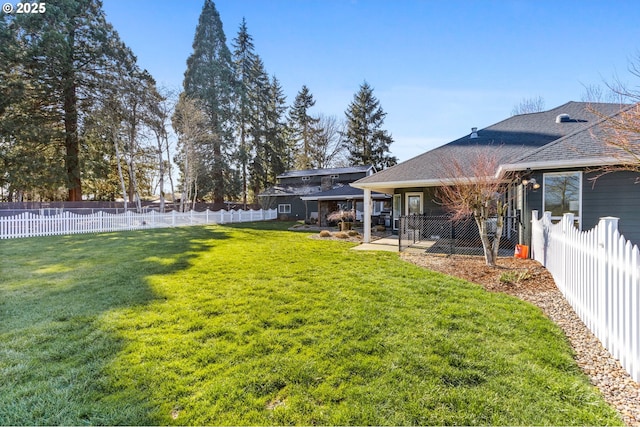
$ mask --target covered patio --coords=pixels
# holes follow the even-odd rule
[[[365,203],[365,190],[360,189],[345,185],[325,191],[300,197],[304,201],[314,201],[318,203],[318,226],[325,227],[330,225],[327,220],[327,216],[332,212],[339,210],[347,211],[351,210],[355,211],[355,220],[367,224],[368,221],[370,227],[372,223],[384,225],[389,225],[384,223],[385,219],[389,219],[391,212],[391,196],[383,193],[374,192],[370,192],[370,196],[369,203]]]

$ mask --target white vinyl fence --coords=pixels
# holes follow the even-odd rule
[[[277,219],[277,209],[268,210],[226,211],[225,210],[196,212],[197,211],[160,213],[153,211],[145,213],[135,213],[129,212],[118,214],[111,214],[100,211],[89,215],[77,214],[66,211],[55,215],[41,215],[28,212],[12,216],[0,217],[0,239],[55,235],[132,230],[195,225],[234,223]]]
[[[609,217],[601,218],[599,224],[589,231],[580,231],[574,227],[574,214],[565,214],[560,223],[552,224],[551,214],[547,211],[539,221],[535,209],[532,213],[532,257],[546,267],[552,275],[558,287],[584,323],[630,374],[636,382],[640,382],[640,255],[638,247],[627,241],[618,231],[618,218]]]

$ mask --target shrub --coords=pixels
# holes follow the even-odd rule
[[[359,235],[358,231],[354,230],[350,230],[347,232],[348,236],[355,237],[353,236],[357,236]]]
[[[319,233],[320,237],[331,237],[331,232],[327,230],[323,230]]]
[[[334,235],[334,236],[341,239],[346,239],[350,236],[347,233],[343,232],[339,232]]]
[[[529,269],[521,272],[514,271],[510,271],[502,273],[499,279],[500,282],[507,284],[512,284],[516,285],[525,280],[531,278],[531,273],[530,275]]]
[[[375,231],[379,232],[383,232],[386,231],[386,227],[383,225],[378,225],[375,227]]]

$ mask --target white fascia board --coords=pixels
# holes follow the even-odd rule
[[[370,189],[374,191],[383,192],[388,194],[392,194],[396,188],[407,188],[436,187],[459,184],[461,180],[469,180],[470,183],[476,180],[470,177],[463,177],[459,179],[432,179],[426,180],[404,181],[398,181],[375,183],[352,183],[351,186],[363,189]],[[499,176],[497,173],[495,177]],[[495,178],[493,177],[486,177],[489,178]]]
[[[368,189],[385,193],[392,194],[394,189],[399,188],[422,187],[430,187],[443,185],[441,180],[417,180],[415,181],[389,181],[385,182],[363,183],[350,183],[352,187],[363,189]],[[391,191],[384,191],[389,190]]]

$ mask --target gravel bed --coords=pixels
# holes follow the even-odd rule
[[[512,258],[500,258],[498,268],[491,268],[484,265],[484,259],[480,257],[450,256],[440,256],[410,253],[402,253],[401,257],[405,260],[429,269],[455,276],[483,285],[487,290],[507,293],[536,305],[554,322],[564,331],[574,351],[577,363],[590,379],[591,383],[600,390],[605,400],[618,411],[627,426],[640,426],[640,384],[636,383],[613,356],[603,347],[601,343],[588,329],[573,310],[556,286],[547,270],[534,260],[516,260]],[[502,283],[499,276],[508,271],[524,273],[518,283]]]

